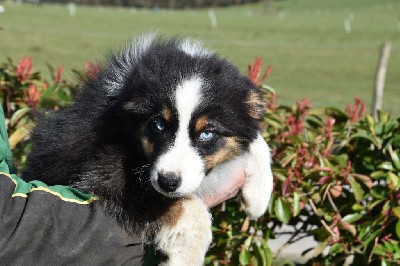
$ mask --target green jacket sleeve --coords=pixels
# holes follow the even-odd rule
[[[0,257],[0,265],[141,265],[144,251],[140,236],[129,234],[117,223],[116,219],[106,214],[101,204],[96,197],[66,186],[50,186],[38,181],[26,182],[14,174],[11,152],[8,143],[7,133],[4,123],[4,117],[1,111],[0,116]]]
[[[8,138],[7,130],[5,124],[4,117],[4,113],[2,108],[0,108],[0,138],[1,136],[0,145],[0,171],[6,173],[13,174],[15,173],[12,156],[11,150],[9,145]]]

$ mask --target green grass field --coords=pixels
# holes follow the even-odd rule
[[[0,14],[0,62],[5,62],[7,55],[16,61],[24,55],[30,55],[34,60],[34,64],[38,70],[46,71],[46,62],[54,65],[62,64],[66,70],[73,68],[81,68],[88,60],[100,60],[108,48],[116,49],[121,46],[135,35],[151,31],[173,35],[189,36],[201,39],[209,47],[217,51],[245,71],[248,63],[258,56],[263,57],[265,63],[274,66],[267,83],[277,90],[281,104],[291,104],[299,98],[309,97],[315,107],[329,105],[343,107],[358,95],[370,105],[375,70],[379,53],[379,46],[385,41],[392,41],[392,50],[387,75],[384,102],[384,109],[400,116],[400,0],[286,0],[275,2],[267,9],[261,4],[215,9],[219,27],[212,29],[206,10],[155,11],[113,8],[85,7],[78,6],[76,17],[71,17],[68,13],[67,7],[62,5],[48,5],[38,6],[3,3],[6,11]],[[345,33],[344,20],[352,16],[352,33]],[[73,76],[70,71],[65,71],[68,78]]]

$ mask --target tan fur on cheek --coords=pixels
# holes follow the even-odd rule
[[[217,152],[211,155],[205,157],[205,168],[207,171],[218,165],[235,157],[239,155],[243,152],[241,145],[238,140],[234,137],[227,137],[225,141],[226,141],[225,146],[217,151]]]
[[[247,97],[246,103],[248,104],[249,108],[249,112],[248,112],[251,117],[258,120],[262,119],[265,111],[266,105],[261,96],[262,95],[260,95],[254,91],[250,91],[250,92]]]
[[[154,145],[147,137],[143,136],[142,139],[142,146],[146,156],[150,159],[151,158],[152,158],[154,151]]]

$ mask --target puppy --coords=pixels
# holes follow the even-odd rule
[[[110,55],[104,69],[85,83],[76,101],[67,108],[50,115],[45,121],[40,122],[32,134],[33,147],[23,176],[25,180],[39,179],[50,185],[61,184],[75,187],[98,196],[108,213],[114,216],[129,231],[142,233],[145,241],[153,241],[156,248],[166,255],[165,265],[201,265],[212,238],[211,229],[211,217],[206,205],[198,197],[219,192],[219,188],[231,177],[231,171],[239,167],[245,170],[247,179],[241,193],[245,210],[251,218],[259,218],[267,208],[272,189],[272,179],[269,149],[259,132],[258,120],[262,119],[264,107],[260,91],[229,62],[201,46],[198,42],[187,39],[165,39],[152,35],[146,35],[136,40],[122,52]]]

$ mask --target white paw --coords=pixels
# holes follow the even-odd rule
[[[203,265],[204,258],[212,239],[211,222],[211,216],[206,205],[197,197],[182,200],[182,213],[178,220],[173,224],[167,224],[163,226],[157,234],[155,241],[158,249],[168,256],[168,260],[160,265],[170,266]]]
[[[271,168],[271,157],[269,148],[263,137],[259,134],[257,139],[256,139],[250,144],[249,151],[247,155],[246,174],[246,182],[242,189],[242,193],[244,209],[245,211],[251,219],[256,219],[264,214],[268,207],[273,187],[273,178]]]

